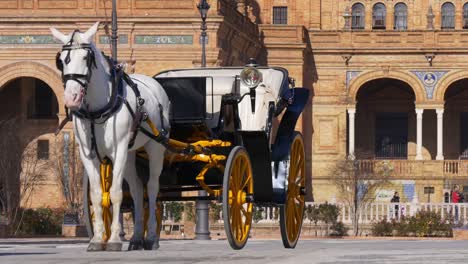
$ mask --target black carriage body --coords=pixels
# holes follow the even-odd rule
[[[284,204],[285,189],[274,189],[272,177],[276,177],[272,163],[287,159],[295,125],[308,97],[308,93],[306,89],[289,89],[288,72],[284,68],[272,68],[281,72],[283,76],[278,94],[278,100],[289,100],[294,93],[307,98],[295,101],[286,108],[286,112],[279,126],[274,144],[270,146],[271,126],[276,102],[270,102],[270,110],[265,121],[267,123],[264,130],[254,131],[243,131],[239,125],[239,100],[241,96],[238,76],[234,75],[222,80],[227,88],[221,99],[219,111],[215,110],[213,106],[215,102],[214,93],[220,87],[216,86],[217,79],[221,78],[215,74],[223,70],[237,70],[239,74],[242,68],[225,68],[205,69],[173,70],[157,74],[154,78],[163,86],[171,102],[171,138],[184,142],[191,143],[201,140],[219,139],[232,142],[233,146],[210,148],[213,153],[228,156],[232,148],[240,145],[245,147],[250,156],[254,178],[254,203],[271,203]],[[204,166],[203,162],[180,161],[176,162],[165,162],[164,168],[160,178],[161,192],[169,192],[202,189],[195,179]],[[214,189],[221,189],[223,181],[223,172],[214,168],[207,172],[205,182]],[[138,173],[144,179],[148,179],[148,161],[140,155],[137,162]],[[206,76],[199,73],[203,71],[207,71]],[[183,76],[178,76],[178,73],[184,71]],[[305,90],[306,93],[296,92],[299,90]],[[262,66],[258,69],[270,69]],[[189,74],[192,70],[198,74]],[[211,102],[211,108],[206,106]]]

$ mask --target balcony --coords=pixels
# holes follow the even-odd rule
[[[468,160],[395,160],[359,160],[359,169],[365,172],[374,172],[382,162],[386,162],[390,168],[392,168],[391,176],[395,178],[410,178],[412,179],[420,177],[443,178],[448,178],[468,176]]]

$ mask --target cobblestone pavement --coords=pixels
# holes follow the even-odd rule
[[[347,239],[301,240],[294,250],[284,249],[280,240],[250,240],[243,250],[236,251],[231,249],[225,240],[200,241],[184,240],[169,240],[161,241],[161,248],[157,251],[107,252],[86,252],[87,243],[83,240],[49,240],[0,240],[0,263],[58,263],[62,264],[77,263],[232,263],[305,263],[342,264],[361,263],[365,264],[400,263],[468,263],[468,241],[442,240],[355,240]]]

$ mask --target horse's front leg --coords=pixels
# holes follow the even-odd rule
[[[122,247],[122,242],[120,236],[119,236],[121,229],[118,216],[120,212],[120,209],[123,197],[122,186],[124,172],[128,153],[127,152],[126,144],[120,147],[120,145],[115,153],[115,155],[113,162],[113,172],[112,185],[110,189],[110,197],[112,204],[113,213],[113,217],[111,227],[111,234],[106,247],[106,251],[121,251]]]
[[[102,215],[102,192],[100,179],[99,166],[99,161],[96,159],[88,159],[85,155],[81,155],[82,162],[88,176],[89,183],[90,187],[90,196],[93,206],[94,217],[93,222],[93,232],[94,234],[91,240],[87,249],[89,251],[100,251],[104,250],[104,243],[103,239],[104,229],[104,225]]]
[[[157,233],[156,205],[156,201],[159,190],[159,178],[163,167],[165,148],[161,145],[154,142],[150,142],[145,145],[145,148],[149,155],[150,165],[150,177],[147,186],[148,197],[149,203],[149,217],[147,225],[147,233],[145,241],[145,250],[155,250],[159,248],[159,233]]]

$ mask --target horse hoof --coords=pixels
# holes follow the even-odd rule
[[[99,251],[104,251],[105,247],[105,244],[101,243],[97,243],[91,242],[93,243],[89,243],[87,250],[88,252]]]
[[[145,250],[155,250],[159,249],[159,242],[156,242],[152,240],[145,240],[144,247]]]
[[[140,250],[144,248],[144,244],[145,244],[143,240],[137,240],[133,241],[130,241],[128,249],[129,251],[136,250]]]
[[[110,242],[112,243],[107,243],[106,250],[107,251],[121,251],[122,249],[122,243],[114,242]]]

